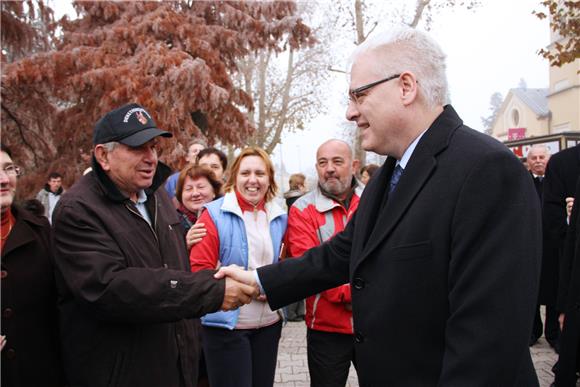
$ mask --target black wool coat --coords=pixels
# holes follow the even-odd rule
[[[260,268],[258,274],[272,309],[346,282],[351,284],[357,370],[361,386],[537,386],[538,382],[531,359],[528,345],[537,297],[541,251],[541,225],[539,201],[530,177],[517,158],[497,140],[466,127],[450,105],[443,111],[419,141],[396,188],[382,205],[396,160],[389,158],[365,188],[357,212],[344,231],[328,242],[307,252],[303,257]]]
[[[577,177],[580,173],[580,144],[554,154],[549,160],[546,169],[545,178],[543,184],[543,254],[539,300],[542,305],[556,305],[558,293],[559,263],[563,252],[567,229],[565,197],[574,197]]]
[[[580,177],[578,177],[576,187],[575,201],[565,242],[564,252],[561,258],[558,300],[558,309],[565,314],[565,319],[563,331],[560,340],[559,364],[556,374],[556,386],[576,386],[576,374],[579,354],[580,334]]]
[[[50,226],[46,218],[38,217],[19,207],[12,206],[11,210],[16,220],[2,251],[1,262],[1,281],[2,335],[6,335],[7,343],[1,354],[2,362],[1,383],[3,387],[34,386],[56,387],[64,385],[58,324],[57,293],[55,279],[53,252],[50,242]]]

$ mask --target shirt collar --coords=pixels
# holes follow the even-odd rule
[[[424,131],[420,133],[412,143],[408,146],[400,160],[397,160],[397,161],[396,165],[400,165],[402,168],[404,170],[414,151],[418,143],[422,137],[428,129],[425,129]]]
[[[146,202],[147,200],[147,196],[145,192],[145,190],[139,190],[137,194],[137,202],[138,204],[142,204]]]

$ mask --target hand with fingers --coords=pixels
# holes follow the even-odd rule
[[[249,303],[260,294],[257,288],[237,281],[229,277],[225,277],[225,293],[221,308],[223,310],[232,310]]]
[[[186,242],[188,250],[194,245],[200,242],[207,234],[207,230],[204,223],[195,223],[189,230],[186,235]]]
[[[567,197],[565,198],[566,206],[566,210],[568,219],[570,218],[574,202],[574,197]]]
[[[214,276],[214,277],[218,279],[226,277],[229,277],[245,284],[249,285],[253,287],[259,291],[259,287],[256,281],[254,271],[248,271],[236,265],[231,265],[229,266],[224,266],[219,269]]]

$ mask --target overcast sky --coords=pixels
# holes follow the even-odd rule
[[[481,5],[474,11],[459,9],[435,16],[430,32],[442,47],[447,56],[448,78],[452,104],[467,125],[482,131],[480,116],[489,116],[489,103],[491,95],[495,92],[500,92],[505,98],[510,88],[518,87],[522,77],[530,88],[548,88],[548,63],[535,52],[549,43],[549,26],[546,20],[539,20],[531,11],[542,9],[538,0],[481,0]],[[318,117],[308,124],[306,131],[284,136],[284,144],[275,151],[274,158],[279,165],[282,154],[287,173],[301,172],[313,174],[316,148],[323,142],[332,137],[344,138],[344,130],[338,127],[344,119],[345,104],[344,94],[348,86],[344,75],[335,75],[332,94],[328,101],[330,114]],[[345,55],[350,54],[345,49]],[[382,26],[383,30],[389,26]]]

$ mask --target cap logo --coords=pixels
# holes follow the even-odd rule
[[[143,113],[139,111],[140,112],[136,112],[136,116],[139,122],[144,125],[147,123],[147,119],[143,114]]]
[[[150,118],[151,118],[147,111],[140,107],[138,108],[133,108],[128,111],[125,115],[123,121],[126,124],[129,120],[130,116],[134,113],[136,113],[136,117],[139,122],[144,125],[147,123],[147,119],[145,115]]]

